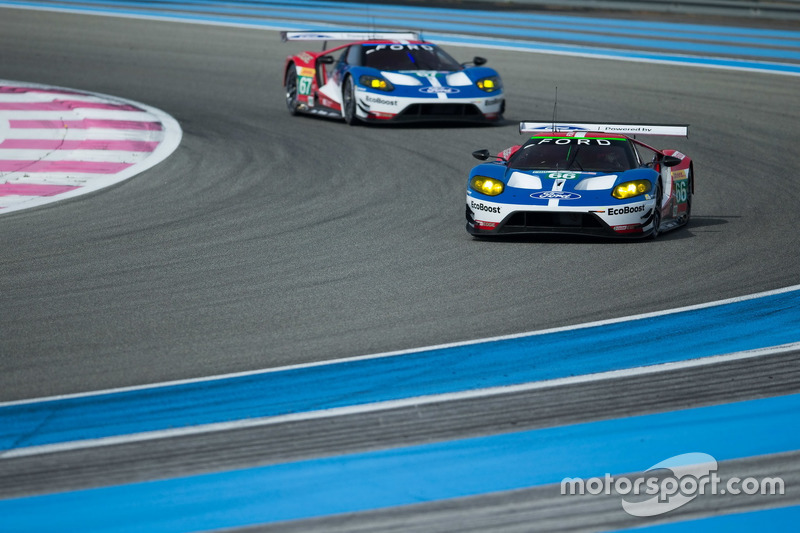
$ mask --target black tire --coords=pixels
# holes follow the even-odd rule
[[[688,171],[687,194],[687,208],[684,225],[688,224],[691,217],[692,202],[693,190],[693,169],[691,165]]]
[[[342,113],[345,120],[348,125],[355,125],[360,121],[356,115],[355,85],[352,77],[348,77],[345,82],[342,94]]]
[[[658,237],[661,220],[661,207],[662,187],[660,179],[657,184],[656,195],[655,194],[656,201],[653,216],[653,230],[650,236],[651,239],[655,239]]]
[[[294,65],[291,65],[286,77],[285,89],[286,93],[286,104],[290,114],[294,116],[298,113],[299,102],[298,99],[298,95],[297,74]]]

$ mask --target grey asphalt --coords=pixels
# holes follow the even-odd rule
[[[0,402],[333,359],[542,329],[690,305],[798,284],[800,242],[795,218],[800,197],[791,169],[798,121],[797,81],[795,77],[500,51],[480,51],[503,75],[508,96],[507,123],[496,127],[350,127],[335,121],[288,115],[279,78],[284,57],[303,46],[282,43],[275,32],[3,9],[0,19],[0,72],[3,78],[66,86],[121,96],[160,108],[176,118],[185,132],[182,144],[170,158],[140,176],[96,194],[0,218]],[[565,120],[691,123],[691,137],[668,142],[693,157],[697,174],[692,225],[654,241],[625,243],[578,239],[526,238],[489,242],[473,240],[463,229],[464,183],[476,148],[499,150],[518,142],[517,121],[551,117],[556,84],[559,117]],[[638,395],[620,396],[623,385],[576,390],[576,410],[559,410],[545,422],[522,417],[519,428],[574,421],[582,406],[623,402],[616,414],[697,406],[731,397],[707,398],[704,381],[686,389],[675,380],[657,385],[667,396],[661,405],[640,404]],[[792,355],[749,362],[718,384],[754,398],[797,391]],[[93,481],[65,456],[55,458],[54,470],[72,464],[66,485],[146,478],[171,452],[156,445],[152,453],[118,467],[116,460],[100,461]],[[224,467],[231,450],[211,440],[184,444],[205,452],[167,472],[184,474]],[[481,417],[442,435],[436,423],[412,431],[414,443],[503,430]],[[792,455],[745,462],[741,469],[776,468],[790,477],[797,462]],[[371,423],[365,418],[328,451],[369,447],[356,438]],[[317,427],[299,428],[311,454],[326,453]],[[485,513],[509,516],[502,506],[514,501],[487,495]],[[36,462],[30,492],[56,474]],[[445,513],[444,526],[464,511],[441,503],[430,512]],[[360,527],[390,529],[393,518],[382,515]],[[478,53],[474,49],[447,47],[461,61]],[[300,526],[331,531],[338,523],[322,521]],[[531,513],[559,514],[557,500]],[[400,520],[424,520],[424,516],[413,511]],[[777,374],[784,380],[781,389],[770,384]],[[617,513],[602,523],[620,525]],[[603,416],[588,410],[583,421]]]

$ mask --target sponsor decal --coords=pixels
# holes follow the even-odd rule
[[[301,52],[297,57],[303,62],[308,63],[312,61],[313,60],[313,56],[312,56],[306,52]]]
[[[507,148],[498,155],[506,160],[510,158],[511,154],[512,155],[521,147],[518,145]],[[538,176],[534,176],[537,177],[538,179]]]
[[[569,192],[549,191],[540,192],[531,194],[530,197],[536,199],[541,199],[550,200],[554,199],[561,200],[572,200],[581,198],[580,194]]]
[[[314,77],[315,73],[314,69],[313,68],[303,67],[298,67],[298,75],[301,76]]]
[[[649,133],[653,131],[653,128],[645,126],[615,126],[610,125],[602,127],[602,131],[611,132],[620,132],[624,133],[631,132],[635,133],[638,132],[645,133]]]
[[[495,222],[481,221],[476,220],[475,222],[475,226],[479,229],[489,229],[487,230],[495,229],[498,225],[500,223]]]
[[[331,39],[335,37],[329,34],[310,33],[305,34],[298,34],[294,36],[295,39],[300,40],[320,40]]]
[[[397,106],[399,101],[386,99],[379,97],[375,97],[368,94],[364,97],[365,101],[371,104],[375,104],[391,106]]]
[[[558,137],[560,138],[547,137],[541,138],[535,137],[532,139],[536,139],[539,141],[535,144],[543,144],[552,143],[558,145],[567,145],[571,144],[582,145],[589,145],[593,144],[605,146],[611,145],[611,141],[606,139],[592,138]]]
[[[502,103],[503,99],[501,98],[494,98],[496,99],[492,99],[486,100],[484,105],[489,106],[496,105]]]
[[[419,89],[420,92],[428,94],[453,94],[458,93],[461,91],[455,88],[449,87],[436,87],[430,86],[432,87],[423,87]]]
[[[611,216],[622,215],[642,212],[645,210],[645,206],[646,205],[642,204],[637,206],[626,206],[618,208],[614,208],[612,207],[608,208],[608,214]]]
[[[576,179],[579,175],[573,172],[568,172],[560,171],[558,172],[550,173],[547,178],[554,179],[567,179],[565,180]]]
[[[619,232],[629,232],[627,233],[633,232],[642,233],[640,225],[636,224],[630,225],[618,225],[612,226],[612,230]]]
[[[488,206],[479,202],[471,201],[469,206],[476,210],[483,211],[489,213],[494,213],[498,214],[501,212],[501,208],[499,207]]]
[[[396,43],[392,44],[380,44],[366,50],[365,54],[368,55],[377,51],[384,50],[392,50],[396,51],[409,50],[419,50],[434,51],[435,47],[431,45],[421,44],[411,44]]]
[[[687,179],[686,170],[673,170],[671,173],[674,180],[682,180]]]

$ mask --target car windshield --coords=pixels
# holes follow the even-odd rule
[[[610,139],[543,136],[532,138],[513,155],[509,162],[509,168],[520,170],[574,170],[592,172],[618,172],[628,170],[636,166],[636,160],[628,141],[624,139]]]
[[[390,71],[417,70],[453,71],[462,69],[461,65],[445,52],[434,44],[410,44],[392,43],[390,44],[362,44],[362,59],[361,64],[367,67]]]

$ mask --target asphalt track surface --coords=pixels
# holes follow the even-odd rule
[[[3,9],[0,19],[0,70],[4,78],[90,90],[146,103],[170,113],[183,127],[183,143],[170,158],[145,173],[110,190],[1,218],[0,401],[16,400],[335,359],[543,329],[678,307],[795,285],[800,277],[796,212],[800,196],[789,168],[796,152],[797,84],[796,77],[499,51],[482,52],[503,75],[508,96],[507,124],[497,127],[348,127],[336,121],[288,116],[279,77],[284,57],[304,45],[282,44],[275,32]],[[669,143],[695,159],[696,181],[692,225],[651,242],[609,242],[584,239],[524,238],[489,242],[473,240],[463,228],[464,182],[476,148],[499,150],[517,142],[517,121],[551,117],[556,83],[559,118],[580,120],[691,123],[691,137]],[[58,467],[41,460],[16,462],[4,479],[28,479],[3,496],[39,493],[55,485],[68,489],[286,460],[280,438],[302,443],[293,458],[484,434],[516,428],[617,417],[797,392],[797,355],[722,366],[706,373],[685,370],[658,381],[626,380],[505,400],[524,418],[487,416],[473,405],[447,406],[458,412],[431,413],[423,428],[419,411],[343,421],[335,448],[325,423],[276,429],[284,437],[243,432],[218,442],[187,440],[137,451],[113,446],[90,458],[77,452],[52,457]],[[632,525],[620,511],[604,513],[601,500],[587,500],[583,507],[540,489],[431,504],[411,512],[398,509],[298,523],[297,531],[371,529],[421,530],[530,530],[534,519],[542,530],[571,526],[577,530]],[[789,484],[798,479],[796,453],[739,461],[739,474],[780,471]],[[701,517],[723,505],[716,500],[687,511]],[[475,49],[448,47],[462,61],[476,54]],[[60,482],[53,475],[60,467],[69,472]]]

